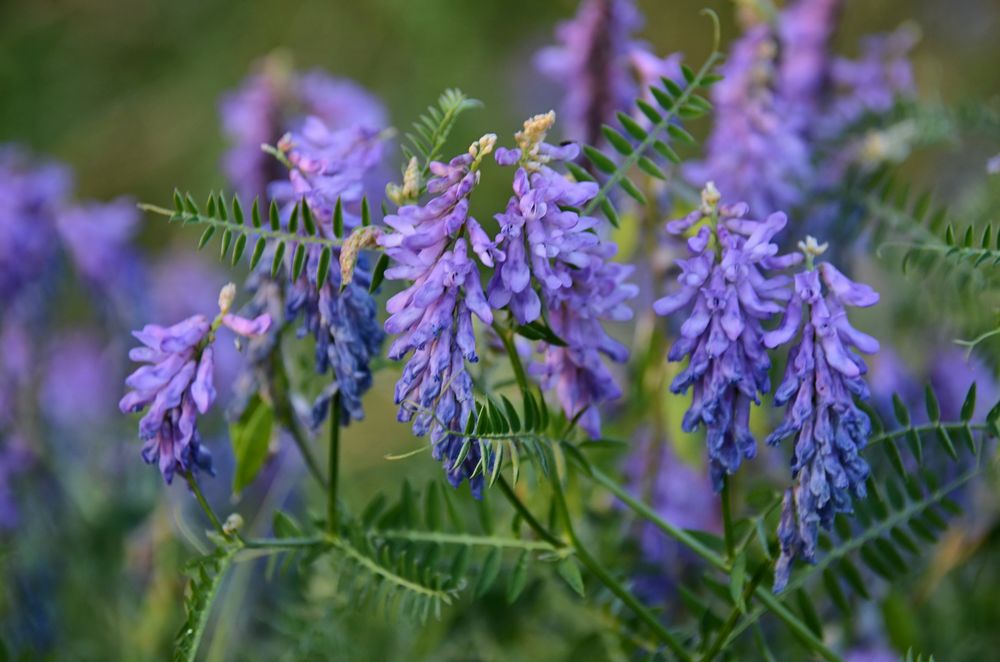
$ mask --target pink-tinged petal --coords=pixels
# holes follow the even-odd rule
[[[867,285],[854,282],[848,278],[827,261],[819,265],[819,269],[826,284],[839,300],[846,304],[861,307],[865,307],[873,305],[879,301],[879,294],[872,288]]]
[[[264,334],[270,328],[272,321],[270,315],[265,313],[251,320],[237,315],[229,314],[224,315],[222,320],[225,325],[239,335],[248,336],[256,336]]]

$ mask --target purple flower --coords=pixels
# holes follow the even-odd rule
[[[237,332],[263,333],[270,324],[270,318],[264,315],[257,319],[251,320],[228,314],[235,288],[229,284],[220,295],[220,316],[212,323],[203,315],[195,315],[169,327],[150,324],[132,334],[143,344],[128,353],[131,360],[145,364],[132,373],[125,381],[129,391],[118,404],[123,414],[149,408],[139,423],[139,436],[145,443],[141,454],[147,463],[157,462],[168,485],[176,472],[203,470],[213,474],[210,454],[202,446],[197,427],[197,415],[206,413],[215,400],[213,343],[216,329],[222,324]]]
[[[428,191],[433,197],[422,205],[405,205],[384,220],[393,231],[379,240],[392,262],[385,274],[387,279],[412,281],[410,286],[387,301],[386,332],[396,336],[387,355],[396,361],[413,352],[396,386],[395,401],[399,406],[398,421],[413,421],[413,432],[420,437],[429,432],[434,458],[442,461],[450,482],[456,487],[467,478],[474,495],[479,499],[483,486],[483,473],[472,476],[480,460],[479,444],[463,435],[474,415],[474,396],[466,362],[478,362],[472,318],[473,313],[485,324],[491,324],[494,317],[481,287],[478,267],[469,254],[471,248],[484,264],[493,264],[494,247],[476,220],[469,215],[469,195],[478,183],[480,162],[493,148],[496,136],[486,135],[467,152],[446,163],[432,162]],[[469,443],[469,453],[459,463],[462,447]]]
[[[887,113],[900,98],[911,98],[915,93],[914,76],[909,56],[919,37],[914,29],[904,26],[891,33],[867,36],[862,42],[861,56],[855,60],[839,57],[833,60],[830,76],[835,95],[830,113],[843,128],[868,113]]]
[[[496,268],[487,288],[489,303],[495,310],[508,305],[515,320],[522,325],[540,319],[544,304],[549,324],[566,346],[542,343],[543,361],[528,368],[546,389],[553,389],[568,419],[580,416],[581,427],[594,437],[600,434],[599,404],[620,397],[620,390],[600,355],[621,363],[628,359],[628,349],[605,332],[603,322],[630,320],[632,312],[625,302],[637,294],[636,286],[624,282],[634,268],[610,262],[617,248],[611,243],[603,242],[594,229],[598,221],[570,209],[585,205],[597,192],[597,185],[591,182],[574,183],[548,165],[575,158],[579,149],[573,144],[556,147],[543,141],[555,118],[552,112],[530,118],[516,135],[517,149],[498,149],[496,159],[503,165],[518,164],[513,183],[514,193],[504,213],[496,216],[501,228],[495,251]]]
[[[732,45],[732,52],[720,71],[724,77],[713,89],[712,99],[716,107],[714,127],[706,143],[706,157],[702,162],[689,164],[684,167],[685,178],[696,185],[712,180],[732,199],[744,200],[759,213],[768,213],[800,204],[803,186],[808,184],[812,168],[810,148],[801,130],[803,122],[790,112],[790,107],[775,89],[779,75],[775,60],[778,45],[769,25],[759,24],[750,28]],[[789,73],[794,80],[799,74]]]
[[[364,417],[361,395],[372,386],[370,362],[380,351],[385,336],[378,325],[376,304],[368,292],[370,277],[365,259],[359,261],[351,282],[341,287],[341,270],[332,265],[324,282],[318,282],[322,247],[312,244],[306,247],[305,267],[299,279],[288,284],[284,292],[286,316],[289,321],[301,315],[303,324],[299,334],[311,333],[316,340],[315,366],[318,373],[323,374],[332,368],[335,380],[322,391],[313,403],[312,426],[317,428],[326,417],[332,399],[339,395],[341,410],[340,425]],[[383,141],[377,132],[361,127],[332,131],[319,118],[311,117],[304,122],[301,133],[288,133],[278,144],[292,165],[288,181],[271,184],[272,195],[289,209],[294,202],[306,200],[321,235],[334,239],[333,216],[338,200],[342,206],[344,226],[348,232],[360,225],[365,178],[382,159]],[[286,267],[291,274],[294,251],[289,251]]]
[[[760,403],[759,394],[768,392],[770,361],[762,341],[762,322],[771,318],[789,297],[787,276],[768,276],[768,270],[790,266],[799,256],[776,256],[779,247],[770,240],[787,224],[784,213],[774,213],[764,221],[746,220],[747,204],[718,205],[718,193],[710,183],[703,193],[703,205],[682,219],[667,224],[667,232],[680,236],[702,220],[709,219],[687,241],[690,258],[680,261],[679,290],[653,303],[656,314],[668,315],[684,309],[691,309],[667,358],[672,362],[689,357],[688,365],[670,384],[674,394],[693,390],[692,404],[682,420],[682,428],[689,433],[701,425],[706,429],[710,471],[716,490],[721,490],[724,475],[736,472],[743,458],[751,459],[756,455],[756,442],[749,429],[750,406]]]
[[[871,395],[863,377],[867,370],[865,363],[852,349],[867,353],[879,351],[878,341],[850,326],[845,306],[867,307],[876,304],[880,296],[869,287],[850,280],[826,261],[811,269],[812,258],[825,250],[810,237],[808,242],[800,245],[808,257],[810,268],[795,275],[794,293],[787,306],[783,320],[777,328],[764,334],[764,345],[773,348],[791,341],[801,327],[800,341],[790,350],[784,378],[775,394],[775,405],[788,405],[783,422],[768,436],[767,443],[773,445],[792,435],[797,436],[791,465],[795,485],[785,492],[778,534],[782,552],[776,565],[774,591],[779,592],[786,586],[795,557],[814,563],[819,527],[830,529],[836,513],[852,513],[851,495],[863,497],[870,466],[859,456],[871,433],[870,419],[855,403],[855,399],[867,400]]]
[[[121,285],[120,281],[128,279],[128,272],[136,270],[138,257],[128,246],[138,229],[139,214],[133,199],[121,198],[109,203],[86,203],[63,209],[57,214],[56,227],[78,270],[83,277],[102,287],[107,288]]]
[[[14,145],[0,145],[0,207],[3,211],[3,219],[0,223],[0,294],[5,310],[11,310],[16,295],[24,291],[23,287],[34,284],[45,276],[57,255],[58,244],[53,239],[56,210],[68,195],[72,186],[71,176],[68,169],[59,164],[34,161],[26,151]],[[25,303],[31,303],[38,297],[24,297]]]
[[[92,333],[75,332],[54,340],[48,347],[46,354],[47,360],[40,391],[40,396],[46,416],[64,431],[75,431],[78,435],[81,428],[90,431],[110,419],[113,412],[114,393],[117,389],[115,383],[120,365]]]
[[[659,517],[676,527],[718,533],[722,530],[719,501],[714,492],[710,478],[704,468],[699,469],[679,457],[670,441],[654,440],[649,434],[640,436],[639,444],[633,448],[626,460],[624,472],[632,491],[652,507]],[[663,571],[682,549],[650,523],[643,520],[638,532],[640,546],[646,561]]]
[[[536,55],[536,66],[540,71],[565,89],[562,112],[566,119],[566,135],[574,140],[597,144],[602,141],[601,124],[612,121],[617,111],[629,111],[638,97],[648,97],[648,87],[664,76],[680,80],[679,55],[657,58],[646,43],[633,39],[632,34],[642,26],[643,18],[632,0],[583,0],[576,16],[558,26],[556,32],[559,45],[545,48]]]
[[[224,131],[233,143],[223,160],[223,166],[229,180],[240,195],[249,198],[265,195],[269,182],[283,177],[281,164],[260,149],[262,144],[273,144],[286,132],[300,129],[306,116],[314,115],[333,129],[360,127],[380,129],[386,126],[387,118],[382,104],[373,96],[352,81],[334,78],[319,70],[298,74],[279,58],[273,56],[263,60],[237,90],[225,94],[220,103],[220,113]]]

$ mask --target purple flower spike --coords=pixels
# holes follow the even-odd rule
[[[557,147],[543,141],[556,116],[552,112],[530,118],[516,135],[517,149],[498,152],[497,162],[518,164],[513,183],[514,192],[504,213],[496,216],[502,230],[497,239],[497,266],[487,288],[488,301],[493,308],[508,306],[517,323],[526,324],[541,318],[543,300],[553,332],[565,342],[565,346],[542,344],[543,361],[528,368],[545,389],[553,389],[568,419],[580,416],[581,427],[594,437],[600,434],[599,404],[620,397],[621,392],[608,368],[603,363],[602,354],[617,362],[627,361],[628,350],[608,335],[602,323],[631,319],[632,312],[625,302],[637,294],[637,287],[626,282],[633,267],[611,262],[617,247],[602,240],[594,230],[598,220],[563,208],[585,206],[599,190],[595,182],[573,183],[552,167],[559,162],[575,158],[579,149],[573,144]]]
[[[750,459],[756,455],[756,442],[749,429],[750,404],[760,404],[759,395],[768,392],[770,360],[764,348],[762,323],[780,311],[789,297],[787,277],[768,275],[769,270],[782,268],[797,260],[788,256],[777,256],[777,246],[771,240],[787,223],[784,214],[773,214],[764,221],[746,219],[747,205],[719,205],[719,194],[711,182],[702,193],[703,206],[680,221],[668,223],[668,232],[684,233],[700,221],[709,220],[688,243],[689,259],[680,261],[679,289],[652,304],[656,313],[664,316],[685,309],[691,310],[667,358],[675,362],[689,356],[688,365],[674,380],[670,388],[675,394],[693,390],[693,401],[681,424],[688,433],[703,425],[706,431],[711,474],[716,491],[722,489],[723,477],[736,471],[744,458]],[[707,238],[714,238],[716,247],[710,250]]]
[[[617,111],[629,111],[637,97],[647,98],[648,88],[665,76],[681,82],[680,56],[675,54],[664,58],[657,57],[646,43],[635,39],[633,35],[642,25],[644,19],[632,0],[584,0],[574,18],[559,25],[555,33],[560,44],[541,50],[536,57],[536,66],[544,74],[566,90],[561,113],[565,115],[567,137],[593,145],[602,142],[601,124],[612,120]]]
[[[123,414],[148,409],[139,424],[140,439],[144,441],[142,456],[147,463],[157,463],[165,480],[169,485],[175,473],[202,470],[214,475],[209,452],[202,446],[197,427],[197,415],[206,413],[215,400],[216,392],[213,382],[214,360],[214,330],[223,323],[238,332],[263,333],[270,326],[270,319],[266,314],[253,321],[225,313],[231,306],[235,288],[229,284],[220,295],[220,317],[212,324],[202,315],[195,315],[169,327],[148,325],[132,334],[143,344],[129,352],[130,359],[146,364],[133,372],[125,381],[129,391],[118,404]]]
[[[797,558],[814,563],[819,527],[830,530],[836,513],[852,513],[851,495],[863,498],[870,467],[860,455],[871,433],[870,419],[855,403],[855,399],[869,400],[869,389],[863,378],[867,368],[861,357],[852,350],[870,353],[878,352],[879,344],[875,339],[853,328],[847,320],[845,306],[872,306],[879,300],[878,294],[868,286],[851,281],[827,262],[811,269],[812,260],[826,249],[811,238],[800,245],[810,265],[808,270],[796,274],[794,290],[782,324],[764,337],[765,345],[772,347],[788,342],[802,326],[800,340],[790,351],[784,378],[775,394],[775,405],[787,407],[784,420],[767,438],[767,443],[773,445],[792,435],[797,435],[791,466],[795,485],[786,491],[778,534],[782,552],[776,565],[774,591],[779,592],[787,585],[793,561]]]
[[[451,485],[457,487],[466,479],[476,499],[482,497],[483,473],[472,475],[480,461],[479,444],[463,435],[474,414],[475,404],[471,378],[465,362],[478,362],[472,316],[490,325],[494,316],[481,287],[479,269],[469,250],[484,264],[491,265],[501,255],[476,220],[469,215],[469,196],[479,181],[479,164],[493,149],[496,137],[489,133],[471,146],[469,151],[445,163],[431,163],[432,178],[426,187],[433,196],[424,204],[408,204],[384,219],[393,230],[378,239],[392,263],[385,273],[386,279],[411,281],[411,285],[388,301],[385,331],[396,337],[387,354],[396,361],[412,352],[395,389],[395,401],[399,406],[398,421],[413,423],[413,431],[418,437],[429,434],[434,458],[442,462]],[[467,443],[470,447],[461,463],[462,449]]]

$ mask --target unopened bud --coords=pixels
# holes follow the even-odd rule
[[[353,275],[360,251],[364,249],[374,248],[378,244],[378,240],[383,234],[381,228],[374,226],[362,226],[355,229],[345,240],[342,246],[340,256],[341,278],[341,288],[346,287],[353,279]]]
[[[231,308],[235,298],[236,291],[236,287],[234,283],[229,283],[220,290],[218,301],[219,310],[222,315],[227,314]]]
[[[706,214],[711,214],[717,207],[721,199],[721,195],[713,181],[706,182],[706,184],[701,193],[702,209]]]
[[[814,257],[822,255],[828,248],[829,244],[825,242],[823,244],[819,244],[816,238],[810,235],[803,241],[798,242],[798,248],[804,255]]]
[[[232,513],[227,518],[223,525],[223,533],[227,536],[232,536],[241,529],[244,523],[242,516],[237,513]]]

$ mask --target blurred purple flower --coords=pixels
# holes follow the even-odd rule
[[[670,442],[654,439],[647,434],[630,452],[624,467],[625,477],[633,492],[650,505],[659,517],[676,527],[716,533],[721,532],[720,502],[714,492],[710,477],[704,469],[700,470],[679,458]],[[642,520],[637,534],[644,559],[649,563],[664,569],[682,549],[650,523]]]
[[[387,123],[386,111],[378,100],[352,81],[334,78],[319,70],[298,75],[279,57],[272,56],[261,61],[238,89],[223,96],[220,102],[220,113],[224,131],[233,143],[223,160],[223,167],[230,182],[244,198],[265,197],[269,183],[284,176],[279,162],[261,150],[261,144],[273,144],[286,132],[300,129],[306,117],[316,116],[333,129],[364,127],[375,130],[384,128]]]
[[[782,551],[775,570],[774,592],[782,591],[788,581],[792,563],[797,557],[814,563],[819,527],[830,530],[836,513],[852,513],[851,494],[863,498],[870,467],[860,455],[872,431],[868,415],[855,404],[855,398],[866,401],[871,396],[863,377],[867,370],[865,363],[852,349],[867,353],[878,352],[879,341],[851,327],[844,306],[868,307],[878,302],[880,296],[870,287],[851,281],[828,262],[795,275],[794,294],[787,306],[783,320],[777,328],[764,334],[764,344],[771,349],[790,342],[801,329],[801,340],[790,350],[784,378],[775,394],[775,405],[788,405],[783,422],[768,436],[767,443],[773,445],[790,436],[797,435],[791,466],[795,485],[785,492],[778,536]],[[824,250],[811,239],[802,245],[810,258]]]
[[[46,416],[63,429],[77,432],[81,426],[90,430],[112,419],[117,367],[121,366],[92,333],[76,331],[70,334],[55,338],[49,345],[45,353],[46,362],[40,389],[40,396]]]
[[[681,235],[706,218],[711,220],[686,241],[691,258],[680,260],[679,290],[653,303],[656,314],[669,315],[690,306],[690,312],[667,356],[671,362],[690,356],[688,366],[674,378],[670,391],[679,394],[693,388],[693,401],[681,424],[688,433],[702,425],[706,428],[711,477],[716,490],[722,489],[724,475],[736,472],[745,456],[748,460],[756,455],[756,442],[749,429],[750,406],[760,403],[759,394],[768,392],[770,360],[762,343],[762,323],[780,311],[789,297],[787,276],[769,276],[767,271],[792,265],[800,255],[779,256],[772,238],[787,224],[784,213],[774,213],[764,221],[745,219],[748,209],[745,203],[719,205],[719,194],[711,184],[703,191],[703,205],[682,219],[667,223],[667,233]]]
[[[197,428],[197,415],[206,413],[214,402],[216,395],[214,384],[214,335],[219,325],[225,325],[239,334],[254,335],[265,332],[271,323],[267,315],[251,320],[227,313],[235,287],[227,286],[220,297],[221,313],[213,324],[203,315],[195,315],[169,327],[150,324],[132,334],[144,345],[130,351],[129,356],[133,361],[145,363],[125,380],[130,390],[118,404],[123,414],[149,408],[139,423],[139,436],[145,443],[141,454],[147,463],[158,462],[160,470],[168,485],[176,472],[203,470],[214,474],[209,453],[202,445]]]
[[[137,268],[138,257],[131,249],[129,245],[138,229],[140,216],[133,200],[125,197],[108,203],[89,202],[61,209],[56,218],[56,227],[78,271],[84,278],[105,289],[123,288]]]
[[[698,186],[711,180],[732,199],[744,200],[759,214],[795,207],[801,202],[803,186],[808,183],[811,171],[810,148],[802,132],[802,120],[791,113],[791,108],[777,89],[780,75],[775,60],[778,43],[769,25],[759,24],[750,28],[732,45],[731,54],[719,71],[725,78],[713,87],[712,99],[716,108],[714,126],[706,144],[706,155],[703,161],[686,164],[683,171],[688,181]],[[807,74],[790,70],[787,77],[800,88],[807,88]],[[796,106],[806,105],[799,97]]]
[[[396,337],[387,355],[396,361],[413,351],[395,388],[395,401],[399,406],[398,421],[413,421],[413,431],[418,437],[429,433],[434,457],[443,463],[450,482],[457,487],[466,478],[474,495],[480,499],[483,486],[483,474],[471,477],[480,459],[478,444],[473,442],[463,462],[457,462],[466,440],[462,435],[474,413],[473,383],[464,363],[478,361],[472,317],[473,312],[484,324],[491,324],[494,317],[481,287],[478,267],[469,254],[470,246],[484,264],[492,265],[492,245],[477,221],[468,214],[470,194],[479,181],[479,163],[493,148],[496,136],[488,135],[473,144],[469,152],[456,157],[448,163],[431,163],[432,178],[427,187],[432,197],[424,205],[405,205],[384,220],[393,231],[379,239],[392,263],[385,273],[386,279],[411,281],[412,285],[387,301],[385,330]]]
[[[45,276],[57,254],[58,243],[53,239],[56,211],[70,193],[72,186],[70,170],[61,164],[36,161],[20,146],[0,144],[0,207],[3,211],[3,220],[0,224],[0,294],[5,310],[10,310],[23,287],[34,284]],[[37,297],[27,297],[27,303],[37,303]]]
[[[536,56],[536,68],[566,90],[561,111],[565,118],[566,136],[573,140],[596,144],[602,141],[601,125],[614,119],[616,112],[631,110],[637,97],[649,97],[648,88],[665,76],[680,81],[680,55],[673,55],[663,58],[656,56],[645,42],[635,40],[632,36],[642,25],[644,19],[632,0],[583,0],[575,17],[560,24],[555,31],[559,45],[543,49]]]

